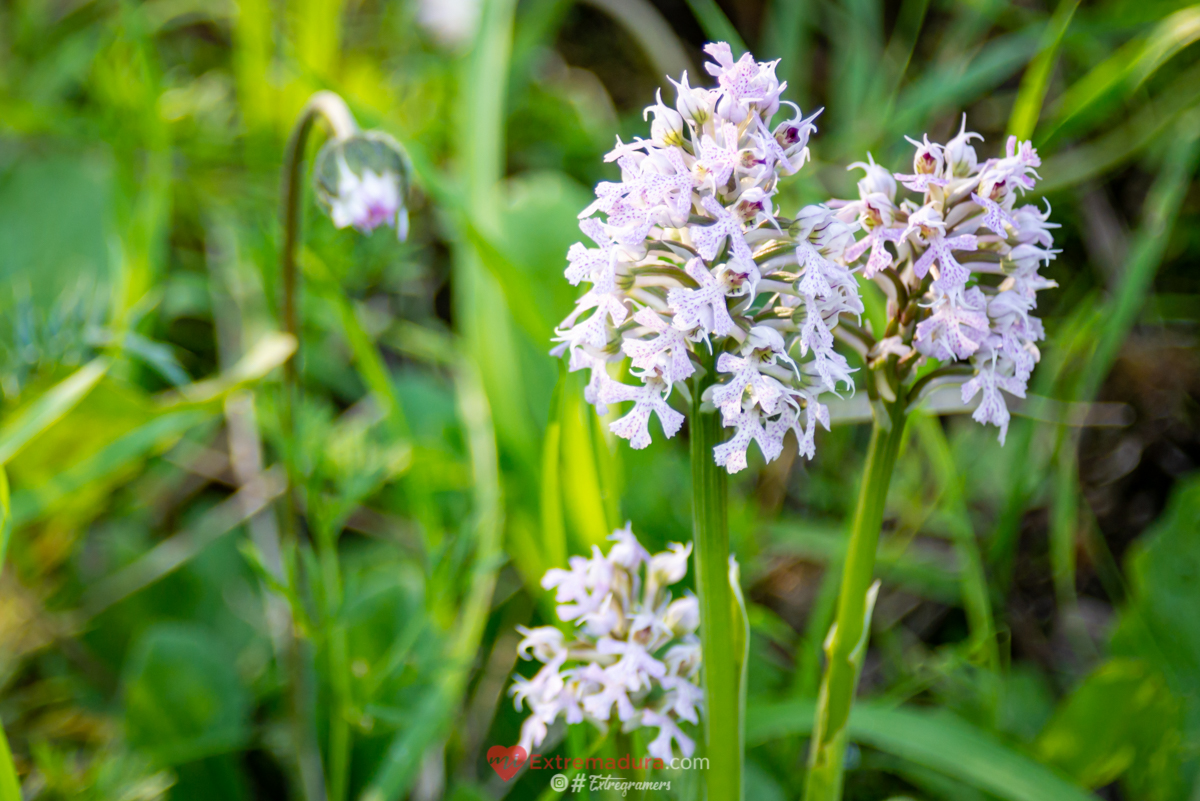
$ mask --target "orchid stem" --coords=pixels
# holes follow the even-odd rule
[[[283,293],[282,315],[284,328],[297,342],[296,356],[285,362],[282,398],[280,406],[281,427],[285,435],[285,452],[283,456],[288,484],[281,506],[282,527],[285,540],[293,545],[299,540],[294,493],[298,485],[297,442],[294,407],[297,390],[297,361],[299,357],[300,332],[297,318],[296,299],[298,280],[296,253],[300,238],[301,202],[304,194],[303,169],[306,146],[315,121],[324,118],[336,140],[346,138],[357,132],[357,126],[345,102],[333,92],[322,91],[313,95],[303,109],[287,142],[282,173],[282,219],[283,237],[280,253],[280,270]],[[326,797],[320,754],[308,701],[306,659],[294,619],[289,634],[287,665],[289,676],[293,744],[303,797],[307,801],[323,801]]]
[[[704,722],[709,768],[706,774],[707,798],[713,801],[741,801],[742,791],[743,732],[740,652],[735,613],[735,599],[731,588],[729,571],[728,492],[726,471],[714,462],[713,448],[723,440],[721,420],[717,411],[701,411],[701,395],[715,374],[715,354],[705,358],[705,372],[693,388],[691,415],[692,504],[697,593],[700,606],[703,674],[706,713]]]
[[[806,780],[805,801],[838,801],[842,795],[847,726],[865,649],[871,603],[868,593],[873,581],[875,558],[889,486],[907,422],[906,397],[898,397],[895,402],[880,406],[874,424],[843,570],[835,622],[826,644],[827,660],[818,701]]]

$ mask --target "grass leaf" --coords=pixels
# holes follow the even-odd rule
[[[45,393],[15,416],[7,421],[0,430],[0,465],[6,464],[32,440],[67,414],[100,380],[106,373],[111,363],[107,357],[97,357]]]
[[[849,718],[849,736],[851,741],[877,749],[971,785],[1006,801],[1094,801],[1093,797],[1046,767],[1013,750],[985,732],[949,713],[932,713],[903,708],[893,709],[869,703],[857,703]],[[751,745],[786,736],[810,734],[816,705],[811,699],[752,704],[747,717],[747,741]]]

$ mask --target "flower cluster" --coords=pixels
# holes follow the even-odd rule
[[[697,724],[702,692],[696,683],[700,667],[699,606],[691,593],[673,600],[668,588],[685,576],[691,548],[672,543],[668,551],[650,556],[627,525],[610,536],[615,543],[605,557],[594,545],[592,558],[571,557],[569,570],[549,569],[542,581],[543,588],[556,590],[559,618],[577,626],[571,641],[557,627],[517,628],[525,636],[517,648],[522,659],[535,658],[544,665],[531,680],[517,676],[511,691],[518,709],[527,704],[532,713],[522,725],[520,744],[529,753],[546,738],[549,726],[562,715],[569,725],[587,720],[605,731],[610,722],[619,722],[625,732],[645,725],[659,730],[648,749],[651,756],[670,762],[675,743],[686,758],[694,752],[694,742],[679,729],[678,720]]]
[[[591,285],[556,332],[556,355],[568,354],[570,370],[591,370],[585,396],[604,415],[609,404],[633,402],[632,408],[609,427],[637,449],[650,444],[649,417],[656,414],[667,438],[679,431],[684,417],[668,403],[673,387],[682,387],[711,353],[719,384],[709,387],[702,400],[720,409],[725,426],[737,429],[729,441],[715,448],[714,459],[732,473],[746,467],[746,449],[754,440],[768,461],[781,455],[786,431],[795,430],[801,453],[812,457],[816,423],[828,426],[828,410],[817,400],[822,393],[853,386],[846,358],[833,350],[833,331],[841,313],[862,314],[856,281],[840,260],[855,230],[824,206],[808,206],[793,219],[783,218],[772,202],[781,176],[794,174],[808,160],[808,141],[816,115],[805,118],[796,106],[779,98],[786,86],[775,77],[776,62],[760,63],[748,53],[735,60],[727,43],[707,44],[707,68],[719,85],[713,89],[691,87],[685,73],[677,84],[674,108],[659,100],[645,112],[654,115],[650,138],[621,143],[605,159],[621,166],[621,182],[598,184],[595,202],[581,213],[581,229],[595,245],[575,244],[568,253],[567,280]],[[609,367],[628,357],[633,384],[614,379]],[[791,106],[795,114],[775,126],[771,123],[782,106]]]
[[[900,370],[911,370],[931,358],[946,366],[969,362],[972,374],[962,387],[963,404],[983,393],[973,418],[998,426],[1003,444],[1010,416],[1000,389],[1022,398],[1032,370],[1040,355],[1036,343],[1045,336],[1041,323],[1033,314],[1038,290],[1056,285],[1039,274],[1039,268],[1055,257],[1049,212],[1034,205],[1016,205],[1023,194],[1035,186],[1040,159],[1031,144],[1009,137],[1005,156],[980,163],[971,141],[983,137],[967,130],[965,116],[959,134],[945,144],[910,140],[916,147],[912,174],[891,173],[871,160],[850,166],[866,173],[858,183],[859,200],[833,202],[843,223],[857,222],[865,235],[843,252],[848,265],[865,257],[864,276],[877,278],[889,296],[889,328],[878,341],[867,341],[863,352],[877,367],[893,355]],[[898,183],[920,198],[897,199]],[[886,394],[887,383],[879,380],[875,386]]]
[[[408,172],[407,161],[401,146],[391,137],[379,131],[355,132],[352,136],[331,139],[318,154],[314,171],[317,195],[337,228],[353,227],[365,235],[382,225],[394,227],[401,242],[407,238],[409,221],[406,201],[408,190]]]

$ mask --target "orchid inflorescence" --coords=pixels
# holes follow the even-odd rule
[[[967,130],[965,116],[959,134],[945,145],[910,140],[916,147],[912,174],[892,174],[872,160],[850,166],[865,171],[856,201],[832,201],[844,223],[858,223],[865,235],[843,253],[848,264],[865,257],[864,276],[875,279],[889,295],[887,330],[877,340],[870,331],[847,325],[838,331],[868,362],[876,380],[867,389],[885,401],[894,401],[899,383],[920,374],[921,389],[945,380],[963,380],[962,402],[967,405],[978,392],[982,396],[973,419],[998,426],[1003,444],[1010,415],[1000,389],[1022,398],[1039,353],[1036,343],[1045,336],[1040,320],[1032,315],[1038,290],[1057,285],[1039,274],[1039,267],[1055,257],[1048,204],[1044,212],[1034,205],[1016,205],[1020,196],[1035,186],[1040,159],[1031,144],[1009,137],[1005,156],[980,163],[971,141],[983,137]],[[897,181],[920,198],[897,200]]]
[[[624,732],[644,726],[659,729],[648,749],[650,756],[670,762],[675,743],[686,758],[694,753],[694,742],[679,728],[679,720],[697,724],[702,692],[696,683],[700,668],[699,609],[696,597],[688,593],[674,600],[668,588],[685,577],[691,547],[672,543],[667,551],[651,555],[640,545],[629,524],[609,536],[615,542],[606,556],[594,545],[591,558],[571,557],[568,570],[550,569],[541,582],[545,589],[555,589],[559,619],[576,627],[570,639],[557,627],[517,628],[524,636],[517,649],[522,658],[540,660],[544,665],[531,680],[518,676],[510,690],[518,709],[527,704],[532,713],[522,725],[520,744],[529,753],[546,739],[548,728],[562,715],[569,725],[588,720],[605,732],[611,722],[620,724]]]
[[[787,86],[775,77],[776,62],[759,63],[748,53],[735,61],[727,43],[706,45],[713,62],[705,64],[719,88],[690,87],[686,73],[678,83],[674,109],[659,101],[645,111],[655,114],[650,138],[619,144],[605,159],[620,164],[622,181],[597,185],[597,200],[581,213],[581,229],[597,246],[573,245],[568,254],[567,280],[592,284],[557,331],[555,354],[568,353],[570,370],[591,369],[585,396],[604,415],[608,405],[632,400],[634,407],[609,428],[638,449],[652,441],[647,423],[654,412],[668,438],[679,431],[684,417],[667,403],[672,391],[700,369],[702,348],[715,356],[715,370],[724,380],[708,389],[702,400],[720,409],[724,426],[737,429],[732,439],[714,448],[714,459],[731,473],[745,468],[747,447],[755,440],[768,461],[781,455],[786,431],[795,430],[801,454],[812,457],[816,423],[829,424],[828,409],[817,398],[841,385],[853,388],[850,366],[833,348],[833,331],[843,313],[860,316],[863,308],[854,276],[839,260],[845,247],[853,243],[853,228],[825,205],[808,206],[793,219],[783,218],[772,203],[780,176],[795,174],[808,159],[808,139],[816,126],[779,95]],[[641,385],[614,380],[608,365],[630,358],[629,375]],[[772,128],[771,122],[783,104],[794,108],[796,114]]]

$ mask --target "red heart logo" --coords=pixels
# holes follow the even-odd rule
[[[493,745],[487,752],[487,761],[499,776],[506,782],[514,776],[527,759],[527,752],[523,747],[516,745],[506,748],[500,745]]]

